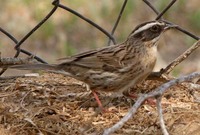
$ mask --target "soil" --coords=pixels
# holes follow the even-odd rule
[[[111,94],[99,93],[100,100],[102,101],[103,105],[108,112],[104,113],[100,110],[91,92],[86,89],[86,85],[72,78],[61,75],[50,73],[45,73],[35,77],[24,77],[1,79],[0,82],[0,131],[1,135],[34,135],[38,134],[43,135],[94,135],[102,134],[105,129],[110,127],[119,121],[124,116],[125,116],[134,103],[134,100],[123,96],[113,97]],[[200,90],[188,87],[187,83],[184,83],[170,88],[164,95],[162,99],[164,120],[168,131],[171,135],[175,135],[179,134],[184,135],[200,135],[200,105],[198,97],[200,97]],[[139,109],[135,116],[131,119],[120,129],[116,131],[113,135],[142,135],[140,134],[149,135],[158,135],[162,134],[159,122],[156,106],[144,103]],[[141,92],[146,92],[160,86],[164,82],[154,81],[145,81],[143,84],[139,85],[135,88],[131,88],[131,91],[138,94]]]

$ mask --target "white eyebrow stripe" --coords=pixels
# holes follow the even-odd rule
[[[135,34],[138,33],[147,29],[151,27],[156,24],[161,24],[162,26],[162,23],[154,22],[147,24],[141,27],[133,33]]]

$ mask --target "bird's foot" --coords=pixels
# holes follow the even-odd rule
[[[134,100],[138,98],[138,95],[134,93],[130,93],[129,91],[127,91],[123,92],[123,94],[124,96]]]
[[[151,98],[146,99],[143,103],[143,104],[147,104],[153,106],[157,105],[156,104],[156,103],[155,99]],[[132,99],[133,100],[137,100],[138,96],[137,94],[133,93],[129,93],[128,97]]]
[[[115,110],[110,110],[106,108],[104,108],[96,92],[94,91],[92,91],[93,94],[99,107],[100,111],[100,113],[113,113],[117,111]]]
[[[156,106],[156,99],[154,98],[149,98],[145,100],[143,104],[147,104],[151,106]],[[136,100],[138,97],[138,95],[134,93],[126,93],[123,95],[133,100]],[[170,104],[168,103],[162,102],[162,105],[167,106]]]

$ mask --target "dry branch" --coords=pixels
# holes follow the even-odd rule
[[[161,71],[159,72],[155,72],[150,74],[147,79],[152,80],[159,80],[165,82],[165,81],[173,79],[173,78],[168,76],[168,75],[174,68],[176,66],[184,60],[195,50],[200,46],[200,42],[199,37],[180,27],[181,26],[179,26],[177,24],[175,28],[180,31],[183,32],[183,33],[188,35],[197,40],[198,40],[197,42],[192,45],[192,47],[191,47],[182,54],[168,65],[165,69],[161,69]],[[146,5],[150,7],[158,16],[157,16],[156,20],[161,19],[167,23],[172,24],[170,25],[175,25],[175,24],[168,21],[162,19],[163,14],[168,10],[169,10],[172,5],[176,2],[176,0],[172,0],[166,8],[160,13],[159,12],[148,0],[143,0]]]
[[[166,73],[164,74],[169,74],[174,68],[176,66],[184,60],[193,52],[200,46],[200,40],[198,40],[198,41],[194,43],[191,47],[178,57],[165,68],[166,69],[161,70],[161,74]]]
[[[165,82],[170,80],[175,78],[169,76],[168,74],[179,64],[184,60],[197,49],[200,45],[200,40],[199,40],[196,42],[188,49],[182,54],[170,63],[166,68],[160,70],[162,71],[158,72],[153,72],[149,75],[147,79],[150,80],[156,80]]]
[[[7,57],[9,58],[0,58],[0,68],[9,66],[10,65],[14,65],[27,64],[33,62],[34,58],[35,57],[21,58],[13,58]]]
[[[162,106],[161,102],[162,96],[159,96],[157,99],[157,108],[159,116],[160,125],[162,130],[163,135],[169,135],[169,134],[164,123],[163,112],[162,114],[163,110],[162,112]]]
[[[122,119],[112,127],[108,129],[105,130],[104,135],[110,134],[123,126],[125,122],[129,120],[132,116],[133,117],[137,110],[146,99],[150,97],[157,97],[157,105],[159,116],[160,123],[162,131],[164,135],[167,135],[168,133],[165,126],[163,117],[162,113],[161,102],[162,94],[170,87],[174,85],[178,84],[182,82],[191,80],[196,77],[200,77],[200,73],[194,73],[187,76],[181,77],[177,79],[171,80],[173,78],[165,78],[164,74],[167,74],[171,72],[175,66],[176,66],[184,60],[195,50],[200,46],[200,42],[199,37],[196,36],[183,29],[178,26],[177,29],[190,36],[198,40],[192,47],[187,50],[170,64],[164,69],[158,73],[153,74],[155,78],[153,79],[158,79],[159,76],[159,78],[164,80],[165,81],[170,79],[171,81],[168,82],[164,84],[158,88],[154,91],[146,94],[141,95],[133,106],[124,118]],[[54,7],[49,13],[46,17],[44,17],[42,21],[37,24],[29,33],[22,38],[19,42],[15,39],[16,47],[17,52],[15,56],[18,57],[19,53],[22,52],[29,55],[33,55],[27,51],[20,48],[24,41],[28,39],[40,26],[46,22],[57,9],[58,7],[66,10],[69,12],[73,13],[78,16],[82,19],[88,22],[104,33],[106,35],[115,43],[115,38],[112,36],[116,28],[121,16],[127,2],[127,0],[124,0],[124,4],[119,15],[112,32],[111,34],[90,20],[83,16],[79,14],[75,11],[59,3],[59,0],[54,0],[53,5],[55,6]],[[26,64],[31,62],[33,58],[1,58],[0,61],[0,66],[5,67],[9,65]],[[158,14],[156,20],[161,18],[166,11],[174,4],[176,0],[172,0],[171,5],[169,4],[160,14],[151,4],[146,4],[149,6]],[[27,121],[31,124],[36,127],[40,134],[42,134],[38,127],[31,119],[27,118],[24,119]],[[28,95],[26,95],[22,98],[21,103],[21,107],[25,109],[27,109],[23,107],[23,102],[24,98]],[[39,58],[37,59],[41,62],[46,63],[46,62]],[[149,3],[148,0],[143,0],[144,2]],[[1,73],[0,74],[4,72],[7,69],[3,69]],[[6,78],[0,78],[1,79],[10,79],[10,77]],[[199,88],[199,85],[194,85],[198,88]],[[3,29],[0,28],[0,29],[3,33]],[[1,97],[7,96],[9,95],[4,95]],[[167,22],[172,24],[172,23],[165,20]],[[36,58],[38,57],[33,57]],[[195,86],[190,86],[193,87]]]
[[[195,72],[188,75],[180,77],[176,79],[170,81],[162,85],[151,92],[144,94],[140,96],[132,107],[126,115],[117,123],[110,128],[106,129],[103,134],[104,135],[108,135],[114,132],[122,127],[128,120],[134,116],[138,109],[145,100],[149,98],[154,97],[162,96],[163,93],[169,88],[173,86],[181,83],[184,82],[190,81],[196,78],[200,77],[200,72]],[[165,134],[164,131],[165,130],[162,126],[164,125],[161,125],[163,132],[163,134]],[[161,112],[163,111],[158,110]],[[161,107],[162,106],[158,107],[161,108]],[[162,117],[163,116],[159,117],[162,118]],[[161,123],[162,124],[165,122]],[[162,121],[161,119],[160,121]]]

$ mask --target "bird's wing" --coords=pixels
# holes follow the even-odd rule
[[[122,45],[114,45],[110,46],[103,48],[99,50],[94,50],[86,52],[72,56],[71,57],[64,60],[66,62],[61,63],[61,65],[68,64],[76,66],[78,66],[86,68],[98,69],[102,69],[102,68],[106,70],[114,70],[114,68],[121,68],[122,66],[119,61],[120,61],[120,53],[125,50],[124,49]]]

